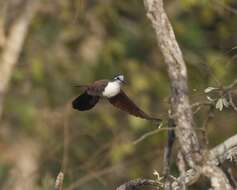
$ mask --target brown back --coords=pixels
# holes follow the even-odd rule
[[[94,96],[101,96],[102,94],[102,93],[107,85],[109,81],[107,80],[100,80],[96,81],[91,85],[88,86],[86,91],[87,91],[88,94]]]

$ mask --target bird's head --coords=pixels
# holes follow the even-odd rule
[[[124,80],[124,75],[118,74],[120,75],[115,76],[113,79],[113,81],[116,81],[120,83],[126,83],[125,78]]]

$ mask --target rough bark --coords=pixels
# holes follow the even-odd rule
[[[210,151],[209,157],[208,157],[206,162],[212,165],[213,165],[217,166],[221,164],[226,160],[232,160],[237,154],[237,135],[234,135],[212,149]],[[179,177],[171,182],[171,187],[173,190],[180,189],[180,186],[182,186],[184,182],[186,185],[190,185],[195,183],[199,178],[202,172],[202,171],[196,168],[197,169],[191,169],[187,170],[184,174]],[[152,185],[157,186],[161,184],[159,184],[155,185],[153,180],[150,180],[151,184],[147,183],[143,184],[144,185]],[[128,181],[130,182],[124,183],[122,187],[126,190],[125,186],[128,190],[129,185],[126,186],[127,183],[129,183],[132,181]],[[204,167],[203,172],[209,172],[208,170],[211,168],[205,168]],[[149,182],[149,179],[146,179],[147,182]],[[218,175],[219,171],[217,171]],[[211,173],[214,172],[213,170]]]
[[[237,152],[237,135],[234,135],[212,149],[210,151],[209,157],[207,161],[210,164],[218,165],[222,164],[225,160],[231,160],[236,156]],[[179,186],[178,184],[182,182],[184,180],[187,185],[190,185],[196,182],[198,179],[200,175],[200,171],[194,170],[195,169],[191,169],[187,171],[186,170],[185,176],[182,176],[180,177],[175,181],[172,183],[173,190],[174,189]]]
[[[210,155],[209,159],[212,163],[217,165],[224,162],[226,160],[231,160],[235,157],[237,156],[237,135],[234,135],[226,140],[222,143],[217,146],[210,151]]]
[[[187,80],[187,71],[185,63],[183,58],[182,53],[177,43],[172,27],[166,14],[163,8],[163,1],[159,0],[144,0],[147,10],[147,16],[152,23],[152,25],[156,32],[157,39],[158,45],[164,57],[164,60],[167,66],[168,70],[168,74],[170,79],[171,85],[171,107],[173,115],[174,120],[177,128],[176,133],[178,139],[181,145],[182,151],[186,157],[186,159],[191,167],[195,165],[194,162],[201,162],[200,148],[196,133],[193,129],[194,125],[193,119],[192,112],[189,102]]]
[[[163,4],[163,0],[143,0],[147,11],[147,16],[151,22],[154,29],[155,29],[158,45],[163,55],[165,64],[167,65],[169,78],[171,83],[171,107],[174,119],[177,129],[175,130],[177,138],[181,147],[181,150],[185,157],[186,162],[188,163],[189,167],[197,170],[210,179],[213,189],[232,189],[225,175],[222,170],[213,164],[205,162],[204,158],[202,154],[197,136],[194,130],[194,126],[193,116],[191,108],[189,101],[187,79],[187,71],[183,56],[175,37],[175,35],[169,20],[164,9]],[[186,188],[182,184],[179,188],[183,187],[182,189]]]

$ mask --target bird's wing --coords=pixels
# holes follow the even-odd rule
[[[152,117],[147,114],[138,107],[121,89],[121,92],[117,95],[111,98],[108,98],[109,102],[116,107],[124,111],[125,111],[134,116],[149,120],[159,121],[160,122],[161,120],[157,118]]]
[[[99,80],[97,81],[96,81],[92,84],[88,86],[86,90],[89,95],[96,96],[101,96],[103,92],[109,81],[107,80]]]
[[[72,105],[73,108],[79,110],[79,111],[83,111],[88,110],[94,107],[99,100],[99,96],[93,96],[89,95],[86,91],[83,93],[75,99],[73,100]]]

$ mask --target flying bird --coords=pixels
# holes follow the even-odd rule
[[[123,75],[117,75],[111,80],[98,80],[93,83],[90,85],[81,85],[77,86],[83,88],[83,93],[73,100],[72,105],[73,108],[80,111],[84,111],[92,109],[102,97],[107,99],[112,105],[134,116],[144,119],[159,122],[161,121],[161,119],[153,117],[149,115],[143,111],[126,95],[122,89],[122,84],[126,83]]]

